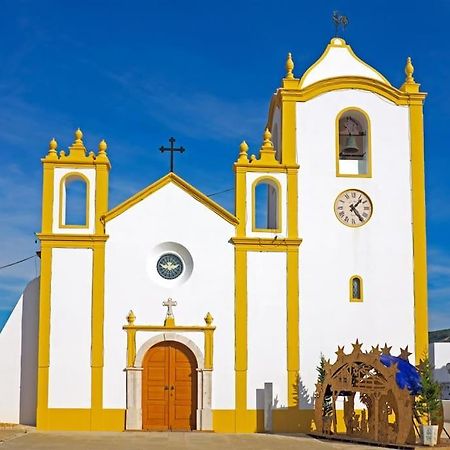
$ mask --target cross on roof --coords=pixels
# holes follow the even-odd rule
[[[169,151],[171,155],[170,158],[170,172],[173,172],[174,160],[174,152],[178,152],[183,153],[185,150],[185,148],[181,146],[179,148],[175,148],[174,146],[175,140],[176,142],[175,138],[171,137],[169,139],[170,145],[169,149],[163,146],[160,147],[160,151],[163,153],[167,151]]]
[[[172,308],[173,306],[177,306],[177,302],[172,300],[172,298],[168,298],[168,300],[163,302],[162,305],[167,307],[168,308],[166,317],[169,318],[173,318],[173,312]]]

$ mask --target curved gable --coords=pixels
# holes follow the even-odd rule
[[[319,81],[332,78],[354,76],[373,79],[390,86],[389,81],[375,69],[357,57],[349,45],[341,38],[333,38],[320,58],[305,72],[300,81],[300,88],[304,88]]]

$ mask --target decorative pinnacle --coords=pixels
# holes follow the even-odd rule
[[[414,83],[413,72],[414,74],[414,66],[413,66],[411,61],[411,57],[408,57],[407,60],[404,71],[405,71],[406,77],[405,82],[408,83]]]
[[[263,144],[261,148],[261,150],[268,150],[273,151],[274,149],[273,143],[272,143],[271,139],[272,135],[268,128],[266,128],[263,135]]]
[[[53,137],[51,141],[49,143],[49,153],[56,153],[57,145],[58,145],[57,142],[54,137]]]
[[[78,128],[75,132],[76,143],[77,142],[81,142],[82,138],[83,138],[83,134],[80,128]]]
[[[105,154],[107,149],[107,144],[105,140],[103,139],[102,139],[99,144],[98,150],[99,148],[99,154]]]
[[[243,140],[240,145],[239,147],[240,151],[239,156],[243,155],[247,155],[247,153],[249,149],[249,147],[245,140]]]
[[[209,311],[204,318],[205,322],[208,327],[211,326],[212,323],[214,319],[213,318]]]
[[[291,53],[289,51],[285,66],[286,68],[286,78],[291,79],[295,78],[294,77],[293,71],[294,67],[294,64]]]
[[[136,317],[132,310],[130,310],[129,313],[126,318],[130,326],[134,324]]]

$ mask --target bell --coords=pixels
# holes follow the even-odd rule
[[[360,152],[360,150],[357,145],[355,136],[352,135],[348,136],[348,137],[343,149],[343,153],[356,153]]]

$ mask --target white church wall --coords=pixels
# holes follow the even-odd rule
[[[276,236],[281,237],[285,237],[287,233],[287,191],[286,184],[287,186],[286,176],[284,173],[262,172],[248,172],[246,175],[247,215],[246,228],[246,235],[249,237],[274,238]],[[280,190],[279,194],[282,198],[278,205],[281,205],[281,211],[279,216],[281,220],[281,231],[272,233],[273,232],[261,231],[253,231],[253,184],[257,179],[266,177],[274,179],[278,181],[280,185]],[[260,206],[265,207],[265,205],[261,205]]]
[[[1,360],[0,369],[0,422],[13,423],[19,423],[20,411],[20,388],[21,356],[21,344],[23,296],[21,296],[0,334],[0,356]]]
[[[214,361],[212,407],[216,409],[234,409],[234,248],[228,241],[234,234],[234,227],[174,184],[170,183],[107,223],[107,232],[110,236],[106,244],[104,354],[104,408],[126,408],[126,390],[124,373],[126,352],[126,333],[122,330],[128,310],[132,309],[136,316],[136,324],[162,325],[167,309],[161,305],[169,296],[179,303],[173,309],[177,325],[204,325],[204,317],[208,311],[212,314],[216,328],[214,335]],[[189,269],[190,275],[176,279],[172,282],[162,279],[156,272],[156,264],[160,255],[168,250],[180,254],[184,261],[188,258],[182,252],[188,252],[192,261]],[[199,333],[184,333],[191,340],[203,351],[203,335]],[[137,332],[137,348],[156,333]]]
[[[247,257],[248,279],[248,322],[248,364],[247,387],[247,404],[249,409],[256,409],[256,401],[257,389],[264,388],[264,382],[273,382],[273,396],[278,398],[279,406],[287,406],[286,317],[286,254],[274,252],[270,253],[254,252],[249,252]]]
[[[13,423],[19,423],[27,425],[36,425],[36,401],[37,349],[39,290],[39,277],[28,284],[3,328],[0,333],[0,358],[2,362],[0,366],[0,422]]]
[[[73,249],[55,248],[52,252],[51,313],[50,322],[50,358],[48,403],[49,408],[91,408],[91,325],[92,281],[92,249]]]
[[[54,168],[54,191],[53,214],[53,224],[52,229],[53,233],[71,233],[75,232],[77,234],[90,234],[94,233],[95,221],[95,188],[96,176],[95,169],[91,169],[85,168],[81,169],[77,168]],[[75,227],[76,228],[66,227],[60,227],[60,206],[64,212],[64,198],[61,200],[61,193],[60,184],[63,177],[69,173],[80,173],[88,179],[89,183],[89,193],[88,195],[89,199],[88,203],[89,209],[89,226],[85,228]]]
[[[393,353],[399,351],[399,347],[409,345],[410,350],[414,350],[414,310],[411,195],[410,172],[409,115],[407,107],[399,107],[374,94],[357,90],[338,90],[317,97],[307,102],[297,104],[297,142],[299,165],[299,233],[303,240],[300,250],[300,354],[301,380],[312,395],[317,377],[315,368],[322,353],[333,361],[338,344],[345,345],[346,353],[352,350],[351,344],[357,337],[367,346],[386,343],[393,346]],[[372,178],[336,177],[335,120],[338,112],[347,107],[359,107],[370,116],[372,145]],[[359,228],[346,227],[337,220],[333,207],[336,195],[348,188],[362,189],[373,201],[373,214],[369,222]],[[354,274],[363,278],[363,303],[349,302],[349,279]]]

